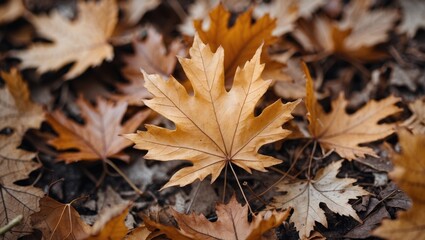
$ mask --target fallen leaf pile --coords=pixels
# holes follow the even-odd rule
[[[0,239],[150,240],[166,239],[366,239],[378,237],[386,239],[425,239],[424,218],[425,77],[425,3],[419,0],[257,0],[195,0],[191,1],[137,0],[61,0],[55,1],[3,0],[0,6]]]

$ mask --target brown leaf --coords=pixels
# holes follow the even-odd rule
[[[25,8],[23,4],[22,0],[7,0],[6,3],[1,4],[0,7],[0,24],[7,23],[12,21],[22,16],[25,11]]]
[[[423,157],[425,154],[425,135],[412,135],[405,130],[401,130],[398,134],[402,153],[393,155],[393,158],[395,166],[393,171],[391,171],[389,175],[403,191],[407,193],[413,202],[413,206],[405,212],[398,212],[396,220],[384,220],[381,226],[374,230],[373,235],[388,239],[405,239],[409,240],[418,239],[423,239],[425,236],[425,200],[424,193],[425,189],[424,185],[425,179],[425,158]]]
[[[72,21],[66,18],[56,11],[49,16],[31,16],[30,20],[35,26],[38,32],[53,42],[52,44],[42,43],[33,44],[29,49],[16,52],[12,54],[22,60],[21,68],[37,68],[38,73],[57,70],[67,64],[75,62],[68,72],[64,75],[65,81],[74,78],[84,72],[87,68],[101,64],[104,59],[109,60],[113,59],[113,50],[111,45],[107,42],[113,31],[117,22],[117,17],[118,9],[115,0],[104,0],[97,2],[78,2],[78,16],[76,20]]]
[[[132,230],[125,238],[125,240],[145,240],[150,239],[149,237],[152,232],[144,225],[142,225]]]
[[[90,227],[84,223],[81,219],[79,213],[71,206],[72,202],[67,204],[63,204],[45,195],[40,201],[40,211],[31,215],[31,221],[34,227],[42,232],[45,239],[56,240],[64,240],[83,239],[88,236],[88,234]]]
[[[304,239],[310,236],[310,232],[314,229],[315,221],[319,222],[326,227],[328,226],[324,210],[320,209],[320,203],[325,203],[328,208],[332,211],[343,215],[350,216],[360,222],[361,221],[356,212],[348,202],[350,199],[354,199],[360,196],[370,194],[358,186],[352,185],[357,179],[349,178],[345,178],[341,179],[336,177],[343,161],[339,161],[331,164],[325,168],[318,171],[314,180],[302,180],[294,183],[280,182],[277,186],[277,191],[287,193],[274,197],[274,201],[270,206],[274,208],[283,209],[290,207],[294,207],[294,212],[291,216],[291,222],[294,222],[299,234],[300,238]]]
[[[259,47],[262,47],[262,51],[261,62],[267,63],[263,75],[269,71],[273,71],[277,68],[283,67],[283,65],[273,62],[267,54],[266,48],[276,41],[276,38],[271,35],[276,25],[275,20],[266,15],[259,19],[254,23],[251,22],[252,9],[245,12],[238,17],[235,23],[232,27],[228,27],[231,13],[225,9],[223,5],[220,4],[210,12],[210,25],[208,30],[204,31],[202,27],[203,23],[202,20],[194,20],[194,26],[198,33],[201,40],[209,45],[212,51],[216,52],[220,45],[224,50],[224,65],[225,79],[232,79],[238,67],[243,67],[246,61],[250,60],[254,55]]]
[[[402,20],[398,28],[398,32],[402,33],[406,33],[410,38],[413,38],[418,30],[425,27],[425,2],[420,0],[404,0],[399,2],[402,8]]]
[[[142,0],[144,1],[136,0],[125,0],[127,1],[122,1],[121,0],[120,5],[123,9],[124,10],[125,20],[127,24],[133,25],[140,21],[140,20],[144,15],[147,12],[156,8],[161,2],[160,0]]]
[[[139,41],[133,40],[133,47],[135,51],[135,55],[125,55],[123,59],[126,65],[122,71],[123,75],[131,82],[128,84],[119,84],[117,87],[121,95],[115,95],[114,99],[126,100],[130,105],[139,105],[143,104],[142,99],[152,97],[144,86],[143,76],[141,73],[141,69],[150,74],[160,74],[166,77],[171,75],[175,68],[177,61],[176,55],[181,57],[184,53],[184,47],[178,40],[174,41],[170,44],[168,52],[163,43],[162,35],[159,34],[153,27],[149,27],[147,30],[148,35],[145,41]]]
[[[109,157],[117,157],[125,161],[124,156],[116,155],[123,149],[131,145],[131,142],[119,135],[136,130],[141,123],[149,115],[149,111],[140,111],[122,125],[121,122],[127,108],[127,104],[123,102],[115,104],[106,100],[99,98],[95,107],[91,104],[82,98],[79,98],[76,103],[80,107],[82,116],[86,125],[81,125],[66,117],[64,113],[57,111],[50,114],[47,118],[49,123],[60,136],[48,142],[59,150],[66,150],[57,156],[57,160],[62,160],[68,163],[84,160],[91,161],[99,160],[104,160]],[[71,149],[76,149],[79,151],[65,151]]]
[[[309,129],[311,136],[319,142],[321,147],[325,150],[333,150],[345,159],[352,160],[358,157],[365,157],[365,154],[378,157],[370,147],[358,146],[361,144],[379,140],[393,133],[395,124],[378,124],[379,121],[402,110],[394,104],[399,103],[399,98],[391,96],[379,101],[371,100],[363,107],[353,114],[347,114],[346,110],[347,102],[341,93],[338,98],[332,102],[332,111],[326,114],[315,97],[313,82],[306,65],[304,63],[304,71],[306,75],[306,106],[308,111]]]
[[[252,221],[248,222],[248,206],[246,205],[243,207],[239,204],[234,195],[228,204],[218,204],[216,208],[217,217],[217,221],[211,223],[205,216],[193,214],[187,215],[173,211],[173,215],[177,222],[180,229],[173,228],[170,226],[166,226],[159,223],[155,223],[152,225],[163,231],[169,237],[179,236],[179,239],[253,239],[262,239],[262,235],[269,230],[280,225],[289,216],[290,208],[284,212],[268,211],[264,211],[252,216]],[[149,224],[147,225],[151,225],[152,221],[148,220]]]
[[[413,102],[408,105],[410,110],[413,113],[411,117],[402,123],[402,126],[404,126],[411,130],[415,135],[424,134],[425,134],[425,99],[417,99],[417,100]]]
[[[236,72],[232,89],[227,92],[224,85],[224,71],[223,67],[224,53],[223,48],[218,48],[216,53],[212,53],[209,47],[196,36],[190,52],[191,59],[179,59],[194,90],[194,95],[189,95],[183,86],[173,78],[164,79],[159,75],[152,75],[144,74],[146,88],[154,95],[153,99],[143,101],[147,106],[166,117],[175,123],[177,129],[173,130],[150,125],[146,125],[147,131],[140,131],[136,134],[129,134],[125,136],[135,142],[135,148],[149,150],[144,158],[165,161],[181,159],[193,162],[193,166],[184,168],[176,172],[164,188],[176,185],[183,186],[191,183],[197,179],[202,180],[211,174],[214,182],[228,164],[234,164],[249,172],[253,169],[260,171],[266,171],[265,167],[280,163],[279,159],[259,154],[258,150],[262,145],[282,139],[289,135],[290,131],[282,129],[282,125],[292,118],[291,112],[299,102],[292,102],[283,105],[280,99],[265,109],[259,116],[255,117],[253,113],[256,104],[268,88],[270,81],[265,81],[260,78],[264,65],[260,64],[261,47],[258,49],[252,60],[246,63],[244,67]]]
[[[127,235],[128,229],[125,224],[125,219],[127,216],[131,207],[131,203],[125,202],[103,210],[100,214],[99,218],[90,230],[90,237],[86,238],[88,240],[102,240],[106,239],[111,240],[122,240]]]

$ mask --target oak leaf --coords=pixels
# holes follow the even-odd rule
[[[411,117],[402,123],[402,126],[405,126],[415,134],[425,134],[425,99],[418,99],[408,105],[411,112],[413,113]]]
[[[252,221],[248,222],[248,206],[246,205],[242,207],[233,196],[229,203],[225,204],[218,204],[216,207],[217,221],[211,223],[205,216],[193,214],[187,215],[173,211],[173,215],[178,224],[179,228],[171,231],[166,228],[172,228],[169,226],[165,226],[161,224],[155,224],[157,227],[170,237],[174,237],[176,233],[172,231],[177,230],[180,239],[247,239],[263,239],[262,235],[269,230],[282,224],[282,222],[286,220],[290,213],[290,209],[283,212],[269,211],[264,211],[252,216]]]
[[[43,234],[44,239],[56,240],[60,240],[83,239],[87,237],[90,230],[90,227],[84,223],[80,217],[79,213],[71,206],[72,202],[67,204],[60,203],[53,199],[45,195],[40,201],[40,211],[31,215],[31,221],[34,227],[40,230]]]
[[[252,14],[252,9],[241,14],[236,20],[233,26],[229,27],[231,13],[225,9],[223,5],[220,4],[210,12],[210,26],[206,31],[202,28],[203,24],[203,20],[194,20],[194,26],[202,41],[209,44],[210,48],[214,53],[220,45],[224,50],[224,71],[226,80],[233,78],[236,71],[237,67],[243,67],[246,61],[250,60],[254,55],[258,48],[262,47],[261,63],[267,63],[263,74],[268,74],[268,76],[274,76],[269,72],[275,72],[277,67],[282,69],[283,65],[271,60],[267,53],[267,48],[277,40],[272,34],[272,32],[276,26],[276,21],[267,15],[263,16],[254,23],[251,22]]]
[[[81,97],[76,102],[81,111],[81,114],[85,122],[84,126],[66,117],[65,114],[57,110],[47,116],[47,121],[59,135],[58,137],[49,141],[50,144],[59,150],[66,150],[58,155],[57,159],[69,163],[82,160],[87,161],[104,160],[110,157],[115,157],[124,160],[128,159],[124,156],[118,155],[120,151],[132,144],[132,142],[118,135],[136,130],[143,120],[149,115],[149,111],[142,111],[137,113],[122,125],[121,122],[127,109],[127,105],[124,101],[116,104],[99,98],[95,107]],[[65,151],[71,149],[76,149],[79,151]]]
[[[133,40],[133,47],[135,51],[134,55],[124,55],[123,60],[126,65],[122,71],[123,75],[131,82],[127,84],[119,84],[117,88],[120,94],[113,97],[116,99],[125,100],[132,105],[141,105],[142,103],[141,99],[149,98],[151,96],[144,86],[144,81],[140,71],[140,68],[150,74],[156,73],[166,77],[171,75],[175,68],[177,61],[176,55],[182,56],[184,53],[184,47],[180,42],[176,40],[171,43],[168,49],[168,53],[163,43],[162,35],[157,32],[152,26],[147,29],[147,38],[143,41],[139,41]]]
[[[290,221],[295,223],[295,226],[299,232],[300,239],[304,239],[310,236],[310,232],[314,229],[315,221],[319,222],[326,227],[328,226],[324,210],[320,210],[320,203],[325,203],[328,208],[332,211],[343,215],[350,216],[360,222],[361,221],[356,212],[347,201],[363,195],[368,195],[369,193],[358,186],[352,185],[357,179],[347,178],[340,179],[336,177],[343,161],[337,161],[318,171],[315,178],[311,180],[301,180],[294,183],[280,182],[277,186],[277,191],[287,193],[284,195],[275,196],[270,206],[275,208],[282,209],[290,207],[294,207],[294,212],[291,216]]]
[[[280,99],[268,107],[258,116],[254,116],[254,109],[256,104],[269,87],[271,81],[265,81],[260,77],[264,66],[260,62],[261,47],[258,49],[252,60],[247,62],[243,68],[237,70],[232,88],[227,92],[225,88],[223,62],[224,58],[224,49],[219,47],[214,54],[196,35],[190,53],[191,59],[179,59],[182,66],[194,90],[194,95],[189,95],[181,84],[175,78],[164,79],[159,75],[149,75],[144,73],[145,85],[154,97],[150,100],[143,100],[146,105],[175,123],[176,128],[172,130],[150,125],[146,125],[147,131],[140,131],[135,134],[127,134],[126,137],[136,143],[135,148],[149,150],[144,158],[165,161],[181,159],[191,161],[193,166],[184,168],[175,173],[170,180],[163,188],[176,185],[183,186],[191,183],[197,179],[203,180],[207,175],[212,175],[211,182],[215,181],[221,172],[229,163],[234,164],[251,173],[251,169],[265,172],[267,167],[280,163],[279,159],[259,154],[258,150],[262,145],[276,141],[289,135],[290,131],[282,129],[282,125],[292,118],[291,113],[299,101],[283,104]]]
[[[395,124],[378,124],[379,121],[402,110],[394,104],[399,103],[399,98],[391,96],[379,101],[371,100],[363,107],[353,114],[347,114],[346,110],[347,102],[344,98],[344,94],[340,94],[338,98],[331,103],[332,111],[328,113],[325,112],[315,97],[313,82],[305,63],[303,66],[306,77],[306,98],[305,102],[308,113],[309,127],[309,131],[312,137],[319,142],[321,147],[325,150],[334,150],[342,157],[348,160],[352,160],[358,157],[365,157],[366,154],[377,157],[374,151],[370,147],[358,146],[361,144],[379,140],[386,137],[394,132]]]
[[[323,56],[334,54],[341,55],[352,60],[363,61],[372,61],[381,59],[386,56],[386,53],[375,49],[375,45],[385,42],[388,38],[387,34],[393,27],[399,16],[395,9],[390,10],[384,9],[369,10],[372,4],[371,0],[353,1],[344,8],[342,20],[337,22],[321,16],[314,18],[314,20],[301,22],[298,28],[293,31],[294,36],[301,44],[305,50],[312,52],[317,52]]]
[[[404,0],[399,2],[402,8],[402,20],[397,30],[401,33],[406,33],[408,37],[413,38],[418,30],[425,27],[425,3],[420,0]]]
[[[383,220],[382,225],[373,231],[373,234],[380,237],[388,239],[405,239],[409,240],[418,239],[423,239],[425,236],[425,199],[424,195],[425,187],[425,158],[423,157],[425,154],[425,135],[412,135],[406,130],[402,130],[398,132],[401,154],[394,154],[393,158],[394,164],[394,168],[389,174],[390,178],[412,199],[413,203],[412,207],[405,212],[398,212],[396,220]]]
[[[14,56],[22,59],[21,68],[37,68],[38,73],[43,73],[47,71],[57,70],[67,64],[75,62],[68,72],[64,76],[65,80],[71,79],[76,77],[85,71],[89,67],[99,65],[105,59],[110,61],[113,57],[113,47],[108,43],[108,39],[112,34],[117,22],[118,9],[115,0],[103,0],[98,2],[93,1],[89,2],[82,1],[78,3],[78,16],[76,20],[72,21],[62,16],[59,12],[55,11],[49,16],[31,16],[30,20],[34,25],[39,33],[54,43],[41,43],[33,44],[29,49],[13,53]]]

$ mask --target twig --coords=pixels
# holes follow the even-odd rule
[[[0,236],[2,236],[12,229],[12,228],[21,223],[22,219],[23,219],[23,215],[19,215],[13,219],[6,225],[0,228]]]

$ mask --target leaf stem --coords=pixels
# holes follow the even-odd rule
[[[194,202],[198,195],[200,189],[201,183],[201,181],[198,181],[198,183],[196,187],[194,195],[191,200],[188,207],[185,212],[185,214],[189,214],[191,208]]]
[[[0,228],[0,236],[2,236],[12,229],[12,228],[21,223],[22,219],[23,219],[23,215],[19,215],[17,216],[4,226]]]
[[[109,159],[105,158],[104,161],[105,162],[115,170],[129,185],[137,194],[142,195],[143,193],[123,172],[111,161]]]
[[[248,201],[241,185],[235,171],[234,170],[234,169],[231,162],[229,162],[229,164],[234,176],[235,176],[237,183],[240,189],[244,199],[245,200],[247,205],[248,205],[249,212],[253,215],[254,215],[254,214],[250,205]]]

